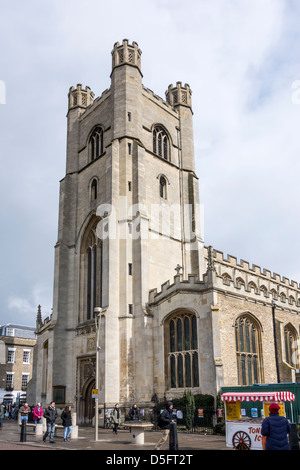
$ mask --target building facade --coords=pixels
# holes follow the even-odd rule
[[[18,403],[21,401],[25,401],[27,386],[32,377],[33,358],[34,348],[36,341],[35,328],[14,324],[8,324],[0,327],[0,403]]]
[[[97,99],[89,87],[71,87],[68,97],[66,174],[60,184],[60,198],[58,232],[55,255],[53,314],[44,321],[37,316],[37,350],[34,376],[30,384],[33,401],[69,403],[76,407],[79,423],[93,415],[92,390],[95,386],[96,343],[95,308],[102,307],[99,345],[100,407],[108,407],[118,402],[126,406],[134,402],[152,407],[154,399],[173,398],[190,388],[194,393],[217,394],[220,386],[277,380],[276,371],[280,368],[281,379],[295,380],[298,361],[299,314],[300,310],[299,288],[297,284],[230,257],[226,259],[222,253],[204,245],[201,233],[198,179],[195,170],[192,103],[190,86],[179,82],[168,87],[164,100],[143,85],[140,50],[137,43],[125,41],[114,45],[112,52],[111,86]]]

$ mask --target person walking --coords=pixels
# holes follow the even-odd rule
[[[67,440],[68,442],[72,429],[72,423],[71,406],[66,406],[61,415],[62,422],[64,427],[64,433],[63,435],[65,443]]]
[[[168,402],[164,411],[160,414],[158,422],[158,426],[163,430],[163,432],[162,436],[155,447],[155,450],[159,450],[162,446],[167,440],[169,436],[170,432],[171,426],[175,425],[175,421],[173,418],[173,404],[172,402]]]
[[[50,442],[51,443],[55,443],[54,439],[55,425],[55,421],[58,415],[55,406],[55,402],[53,401],[45,411],[44,413],[44,417],[46,418],[47,425],[47,429],[43,437],[43,442],[45,442],[48,435],[50,434],[49,438]]]
[[[139,421],[140,418],[139,413],[139,409],[138,409],[136,404],[134,404],[129,411],[129,414],[130,420],[137,421]]]
[[[4,403],[1,403],[0,406],[0,427],[1,431],[3,427],[3,422],[5,415],[5,407]]]
[[[43,415],[43,409],[40,403],[37,403],[33,410],[33,420],[35,425],[33,429],[34,432],[36,428],[37,423],[38,424],[41,424],[41,420]]]
[[[283,416],[279,416],[279,412],[280,406],[276,403],[272,403],[269,408],[270,415],[263,420],[261,430],[262,440],[262,444],[263,450],[290,450],[290,447],[288,438],[291,428],[289,421]]]
[[[113,426],[113,433],[116,434],[118,433],[118,427],[121,423],[121,416],[119,406],[120,405],[116,404],[114,409],[112,410],[111,415],[111,419]]]
[[[28,422],[28,416],[31,410],[27,403],[23,404],[20,409],[21,417],[21,423],[25,420],[27,424]]]

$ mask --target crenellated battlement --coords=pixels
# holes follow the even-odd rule
[[[94,94],[91,90],[90,87],[87,86],[83,89],[81,84],[78,84],[76,88],[72,86],[70,87],[68,97],[68,108],[69,110],[76,107],[86,108],[92,104],[93,104],[94,100]]]
[[[225,267],[226,266],[239,269],[249,273],[249,274],[254,275],[260,276],[268,280],[283,284],[288,287],[291,287],[297,289],[299,288],[299,284],[295,280],[290,280],[286,277],[280,275],[276,273],[272,273],[270,270],[262,268],[254,264],[250,265],[249,262],[242,259],[238,262],[237,258],[231,255],[226,255],[222,252],[213,248],[213,255],[215,263],[219,263]],[[205,257],[208,258],[208,247],[204,247],[205,253]]]
[[[203,276],[203,280],[199,280],[196,275],[189,274],[187,279],[183,279],[183,275],[178,275],[174,276],[173,282],[167,281],[161,285],[161,290],[153,289],[149,292],[149,304],[161,300],[167,295],[173,294],[175,291],[188,292],[186,291],[202,292],[212,287],[219,291],[223,291],[227,294],[242,296],[246,297],[255,301],[266,302],[270,303],[275,301],[283,308],[295,309],[300,306],[300,289],[298,283],[281,276],[276,273],[272,274],[270,270],[262,269],[256,265],[250,266],[249,262],[242,260],[238,263],[237,258],[230,255],[225,256],[223,252],[211,248],[213,247],[204,247],[204,256],[207,263],[207,271]],[[214,277],[213,279],[209,276],[209,272],[213,272]]]
[[[147,88],[143,85],[143,90],[151,97],[163,107],[168,108],[168,110],[177,113],[177,111],[170,103],[166,101],[161,97],[153,92],[151,89]]]
[[[135,66],[141,71],[141,56],[142,52],[135,41],[130,45],[128,39],[123,39],[122,44],[119,44],[119,42],[116,42],[111,53],[112,55],[112,69],[119,66],[126,64],[128,65]]]
[[[236,257],[229,255],[225,256],[223,252],[213,249],[210,247],[205,247],[205,258],[208,262],[209,256],[209,249],[212,254],[214,268],[216,275],[218,286],[230,291],[240,292],[244,292],[248,295],[254,294],[255,299],[260,296],[266,300],[280,302],[284,305],[296,306],[300,307],[300,291],[299,284],[295,281],[291,281],[287,278],[276,273],[272,274],[270,270],[264,269],[256,265],[251,266],[249,262],[244,260],[237,261]]]

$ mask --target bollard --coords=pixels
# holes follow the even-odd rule
[[[24,418],[21,423],[21,428],[20,441],[22,442],[26,442],[26,421]]]
[[[289,436],[290,449],[293,450],[299,450],[299,440],[297,432],[297,428],[296,424],[292,423],[291,426],[291,430]]]
[[[169,442],[169,450],[178,450],[178,442],[177,427],[176,423],[171,423],[170,429]]]

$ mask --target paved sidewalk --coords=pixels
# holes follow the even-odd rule
[[[139,450],[154,451],[154,448],[161,436],[161,431],[145,431],[145,442],[143,446],[132,443],[132,436],[129,430],[120,430],[117,436],[113,434],[111,429],[107,429],[99,428],[98,437],[98,442],[95,441],[95,433],[94,428],[88,427],[79,427],[78,439],[72,439],[67,442],[63,442],[62,429],[57,429],[54,444],[50,444],[49,439],[44,443],[41,437],[36,437],[31,427],[27,427],[26,438],[26,442],[20,442],[21,433],[19,424],[14,420],[10,421],[5,420],[3,424],[3,428],[0,432],[0,450],[8,450],[13,447],[16,450],[31,450],[35,449],[42,450],[80,450],[135,451]],[[225,436],[213,435],[203,435],[182,433],[178,433],[178,441],[179,451],[214,450],[230,450],[226,445],[225,440]],[[161,450],[165,452],[169,450],[167,442]]]

